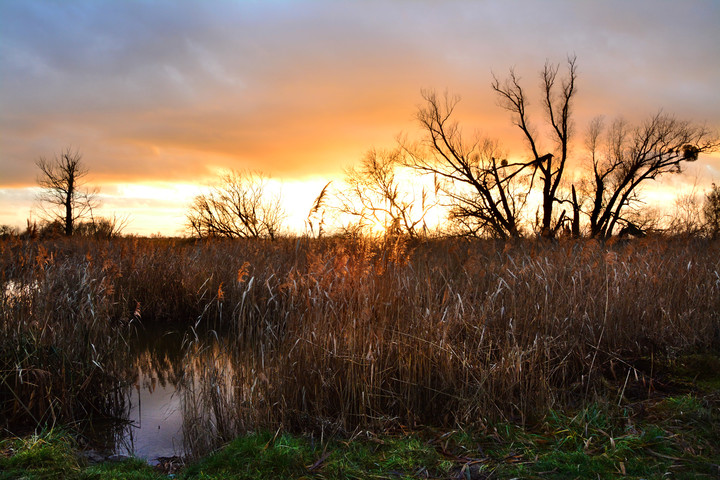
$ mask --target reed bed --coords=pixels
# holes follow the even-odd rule
[[[503,243],[449,239],[412,243],[404,240],[284,239],[274,242],[141,239],[94,240],[27,243],[14,240],[0,244],[2,298],[0,305],[1,364],[0,411],[5,419],[41,421],[51,415],[71,420],[91,408],[83,402],[91,382],[97,397],[90,404],[100,411],[108,391],[96,388],[106,379],[111,390],[122,373],[121,354],[134,325],[163,322],[218,332],[219,341],[212,346],[197,339],[188,343],[189,360],[202,350],[209,360],[188,370],[184,392],[188,436],[200,451],[248,430],[283,427],[292,430],[332,432],[431,425],[441,427],[480,425],[499,419],[523,423],[537,419],[553,407],[593,401],[599,396],[620,401],[635,383],[650,392],[653,360],[692,350],[717,349],[720,344],[720,241],[651,239],[626,242],[568,241]],[[43,352],[63,352],[59,359]]]
[[[717,245],[703,242],[672,242],[655,240],[605,245],[595,242],[494,244],[446,240],[412,246],[399,242],[383,246],[339,243],[321,248],[311,248],[294,261],[252,270],[224,289],[222,296],[233,307],[234,350],[243,352],[245,369],[234,377],[234,395],[223,409],[234,410],[238,427],[283,425],[295,429],[342,429],[429,425],[450,426],[478,424],[497,419],[525,422],[540,417],[551,408],[623,393],[608,390],[608,379],[624,389],[631,383],[644,383],[650,393],[649,372],[643,366],[657,356],[668,358],[681,351],[717,347],[719,335],[720,289]]]
[[[70,424],[99,415],[108,415],[123,408],[123,398],[115,388],[115,372],[122,367],[121,354],[125,351],[124,334],[126,329],[116,320],[112,279],[88,257],[67,250],[71,245],[63,246],[8,241],[0,243],[0,255],[2,266],[0,273],[0,417],[4,428],[44,426],[60,422]]]

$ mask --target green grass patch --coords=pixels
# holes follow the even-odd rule
[[[383,438],[371,438],[359,439],[348,443],[334,442],[327,446],[331,452],[326,463],[318,474],[321,478],[347,478],[351,479],[372,478],[426,478],[441,472],[447,472],[453,464],[445,460],[435,448],[427,442],[416,436],[398,438],[389,437]]]
[[[696,353],[679,357],[674,364],[671,372],[673,377],[679,381],[690,384],[707,392],[716,391],[720,391],[720,359],[717,355],[706,353]]]
[[[300,476],[306,471],[305,465],[313,460],[312,450],[307,442],[302,439],[285,434],[277,436],[267,432],[263,432],[238,438],[218,452],[192,465],[186,470],[184,478],[203,479],[217,478],[238,479],[271,478],[296,478]]]
[[[415,436],[397,438],[393,437],[357,439],[349,442],[333,441],[323,446],[307,437],[295,437],[284,434],[276,437],[268,433],[259,433],[236,439],[220,451],[188,467],[182,477],[189,479],[222,479],[297,478],[341,479],[384,478],[427,478],[428,474],[437,471],[448,471],[451,465],[430,445]]]
[[[550,411],[543,422],[529,429],[508,423],[499,423],[480,431],[423,431],[405,436],[374,436],[369,434],[344,440],[335,439],[322,443],[312,437],[270,432],[249,434],[236,439],[218,451],[191,464],[170,479],[329,479],[519,478],[595,479],[600,478],[658,479],[673,478],[716,478],[720,472],[720,411],[717,396],[680,395],[665,398],[643,407],[642,412],[612,405],[592,404],[576,412]],[[72,437],[61,432],[49,432],[0,442],[0,479],[31,479],[54,478],[83,479],[164,479],[169,477],[141,460],[132,459],[117,463],[85,464]]]
[[[150,466],[143,460],[139,459],[128,459],[120,462],[105,462],[100,464],[92,465],[83,470],[78,476],[79,479],[86,480],[153,480],[167,479],[168,475],[163,474]]]
[[[27,480],[57,478],[69,478],[77,474],[81,468],[81,463],[75,449],[75,443],[71,436],[59,431],[50,431],[36,434],[23,438],[13,438],[0,441],[0,480],[22,478]]]
[[[535,478],[539,477],[591,479],[598,478],[714,478],[719,474],[720,454],[720,420],[716,405],[711,408],[708,400],[687,395],[679,397],[669,397],[652,406],[645,419],[640,415],[631,415],[628,410],[593,404],[572,416],[559,412],[550,412],[543,426],[527,431],[518,431],[511,428],[500,428],[496,430],[502,436],[494,442],[506,448],[494,451],[493,463],[500,478],[510,477]],[[511,444],[514,450],[507,450]]]

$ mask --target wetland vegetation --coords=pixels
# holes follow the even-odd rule
[[[183,421],[183,451],[189,464],[180,474],[187,478],[394,478],[466,478],[626,476],[648,478],[718,475],[718,351],[720,342],[720,244],[717,240],[650,237],[631,241],[569,240],[519,240],[511,242],[459,239],[415,241],[389,237],[381,241],[344,238],[212,241],[133,238],[29,240],[11,237],[0,242],[0,415],[3,431],[0,478],[38,478],[59,474],[81,478],[153,478],[159,471],[138,461],[92,464],[80,452],[94,447],[91,432],[104,424],[120,430],[134,401],[127,389],[163,362],[171,367],[162,379],[178,385],[177,397]],[[157,329],[181,332],[175,356],[149,351],[138,357],[136,343]]]

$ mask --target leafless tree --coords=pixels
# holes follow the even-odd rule
[[[83,165],[81,154],[68,148],[50,160],[43,157],[37,160],[36,164],[40,171],[37,181],[42,190],[37,198],[39,205],[39,216],[48,223],[56,222],[62,225],[65,236],[73,235],[76,223],[80,219],[92,217],[92,210],[98,206],[97,189],[89,189],[84,186],[88,172],[87,168]]]
[[[463,235],[506,238],[521,236],[520,215],[525,204],[527,191],[520,189],[519,176],[526,164],[510,164],[504,159],[496,142],[480,137],[466,141],[458,124],[451,118],[460,98],[445,94],[441,99],[434,91],[422,91],[426,103],[418,110],[417,117],[423,131],[423,139],[419,145],[403,145],[407,155],[405,161],[406,165],[422,173],[432,175],[437,189],[443,192],[451,219]]]
[[[565,219],[564,211],[559,218],[554,218],[554,208],[559,199],[558,194],[569,153],[569,146],[572,133],[572,101],[576,92],[575,83],[577,76],[576,57],[569,57],[567,61],[567,75],[563,78],[558,80],[559,65],[553,65],[547,61],[541,74],[543,94],[543,104],[546,120],[550,127],[550,136],[555,144],[553,152],[542,153],[538,136],[527,109],[529,102],[526,94],[521,85],[519,78],[512,69],[507,79],[502,82],[495,76],[491,87],[500,96],[501,105],[511,113],[513,122],[521,131],[526,141],[531,156],[526,165],[532,169],[531,185],[538,176],[542,187],[542,215],[539,220],[540,235],[547,237],[553,237],[564,223]],[[573,225],[577,224],[579,209],[575,207]]]
[[[675,198],[674,204],[672,209],[669,213],[665,228],[665,232],[671,235],[677,236],[690,237],[700,235],[704,230],[702,198],[697,191],[697,187],[695,184],[692,190],[687,193],[679,195]]]
[[[591,177],[586,191],[589,197],[590,236],[604,238],[611,236],[616,227],[628,226],[632,221],[625,215],[631,207],[639,201],[638,195],[641,184],[665,174],[682,172],[683,163],[695,161],[700,153],[715,151],[720,147],[717,134],[709,130],[705,126],[677,120],[673,116],[660,112],[637,127],[632,127],[622,119],[615,120],[607,129],[601,119],[594,120],[590,125],[586,143],[590,153],[591,167]]]
[[[221,184],[210,188],[207,193],[196,196],[187,215],[188,226],[193,234],[199,237],[256,238],[275,238],[282,226],[285,216],[281,203],[281,196],[268,191],[268,177],[262,173],[247,171],[231,171],[221,176]]]
[[[90,220],[79,223],[75,228],[75,233],[78,235],[99,238],[113,238],[121,236],[123,231],[131,221],[128,215],[119,215],[115,214],[111,217],[94,217]]]
[[[353,217],[355,226],[366,233],[376,226],[382,226],[386,235],[404,235],[412,237],[423,236],[426,229],[425,218],[430,209],[437,204],[434,193],[423,187],[420,192],[416,192],[412,182],[402,182],[397,175],[397,170],[403,166],[403,152],[400,148],[387,151],[370,150],[363,159],[359,167],[346,169],[345,182],[348,188],[337,193],[339,212]]]

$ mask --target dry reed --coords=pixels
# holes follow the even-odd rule
[[[5,418],[58,416],[76,419],[90,378],[119,378],[122,368],[115,352],[122,351],[128,323],[161,321],[224,332],[216,346],[190,343],[214,360],[194,369],[195,378],[186,378],[184,405],[196,420],[185,425],[200,450],[211,448],[214,441],[258,428],[347,431],[358,428],[477,425],[496,418],[525,422],[543,415],[549,407],[592,400],[598,395],[608,395],[608,379],[642,376],[639,361],[657,356],[671,356],[683,350],[717,348],[720,343],[720,243],[703,240],[646,239],[606,244],[588,240],[560,242],[527,241],[510,244],[449,239],[418,243],[334,239],[308,240],[191,242],[193,241],[120,239],[112,241],[29,243],[10,241],[0,244],[2,298],[0,320],[2,339],[0,408]],[[48,358],[45,349],[65,351],[62,361]],[[64,374],[45,380],[42,371],[55,371],[60,365]]]

